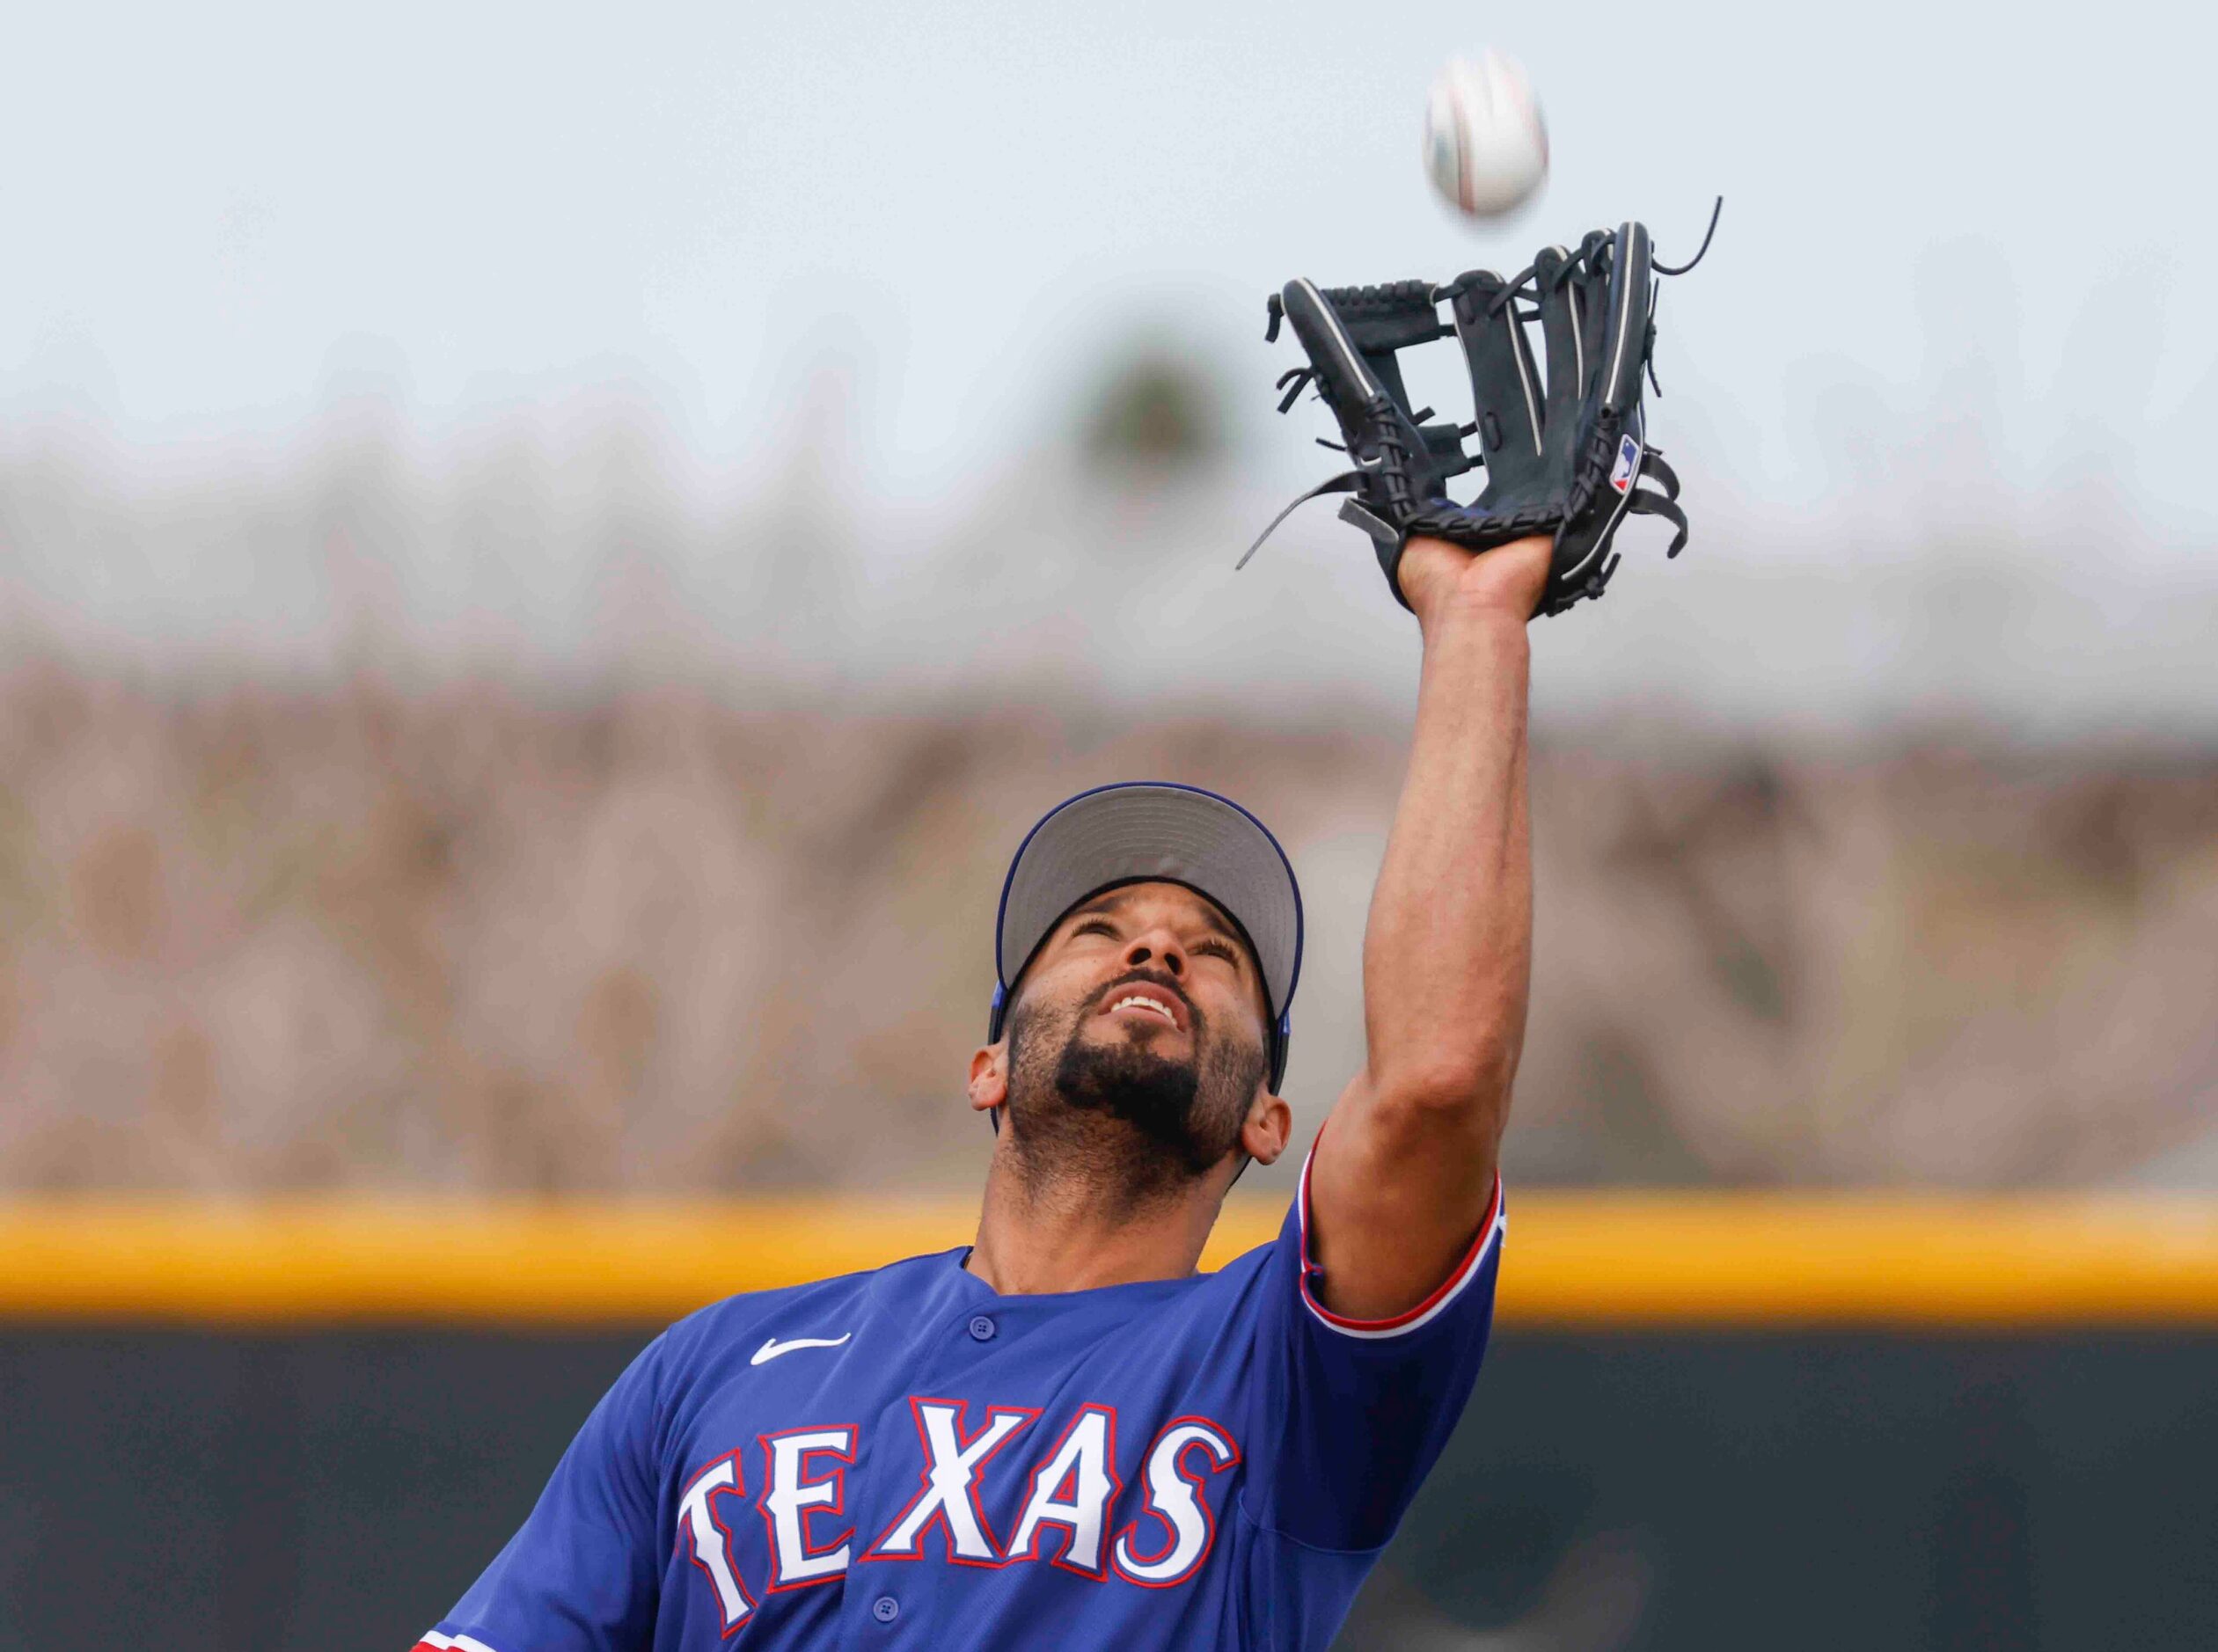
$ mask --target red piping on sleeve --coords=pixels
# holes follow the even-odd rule
[[[1300,1241],[1300,1288],[1305,1305],[1321,1320],[1336,1330],[1359,1337],[1387,1337],[1412,1331],[1438,1315],[1465,1288],[1504,1227],[1502,1181],[1497,1170],[1486,1216],[1467,1252],[1442,1283],[1423,1300],[1401,1314],[1377,1320],[1359,1319],[1335,1313],[1320,1301],[1311,1288],[1312,1276],[1321,1272],[1313,1258],[1310,1242],[1310,1170],[1314,1151],[1314,1143],[1301,1172],[1297,1196]]]

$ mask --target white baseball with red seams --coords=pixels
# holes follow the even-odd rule
[[[1540,110],[1523,66],[1504,53],[1487,48],[1475,58],[1453,59],[1434,81],[1428,105],[1424,145],[1427,172],[1442,196],[1464,215],[1485,218],[1506,213],[1529,198],[1546,177],[1548,162],[1548,139]]]

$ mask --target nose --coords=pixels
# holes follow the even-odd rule
[[[1153,929],[1136,936],[1128,946],[1124,957],[1127,968],[1138,968],[1152,964],[1157,964],[1175,978],[1182,979],[1186,965],[1186,955],[1175,935],[1166,929]]]

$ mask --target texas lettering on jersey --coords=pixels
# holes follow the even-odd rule
[[[977,1426],[967,1425],[964,1400],[911,1398],[919,1456],[916,1491],[894,1521],[865,1546],[871,1560],[930,1560],[981,1567],[1046,1563],[1099,1583],[1110,1574],[1146,1587],[1168,1588],[1188,1581],[1208,1556],[1217,1522],[1209,1497],[1209,1480],[1241,1459],[1229,1430],[1210,1419],[1183,1416],[1165,1426],[1132,1466],[1138,1481],[1133,1515],[1117,1528],[1125,1480],[1117,1460],[1117,1414],[1115,1407],[1084,1404],[1058,1436],[1024,1465],[996,1475],[1024,1488],[1023,1499],[1005,1542],[989,1518],[987,1471],[1040,1422],[1035,1408],[989,1405]],[[692,1479],[678,1498],[679,1548],[713,1590],[721,1631],[727,1636],[749,1621],[763,1595],[838,1582],[847,1575],[859,1533],[847,1515],[847,1475],[857,1461],[859,1429],[843,1424],[782,1430],[717,1458]],[[767,1561],[750,1585],[736,1537],[735,1516],[750,1502],[767,1541]],[[759,1476],[751,1497],[745,1464],[751,1456]]]
[[[1306,1179],[1278,1239],[1211,1275],[1054,1295],[1002,1297],[966,1270],[960,1250],[796,1289],[730,1298],[671,1327],[637,1358],[587,1420],[522,1529],[420,1648],[440,1652],[708,1652],[728,1647],[923,1648],[1033,1647],[1100,1652],[1226,1646],[1323,1649],[1463,1409],[1486,1347],[1502,1223],[1499,1195],[1466,1257],[1428,1299],[1390,1321],[1351,1321],[1321,1305],[1306,1247]]]

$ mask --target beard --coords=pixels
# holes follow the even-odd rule
[[[1199,1011],[1190,1007],[1190,1056],[1165,1056],[1149,1032],[1115,1024],[1087,1035],[1108,994],[1137,983],[1129,976],[1070,1006],[1021,999],[1010,1020],[1007,1119],[1026,1181],[1037,1189],[1055,1183],[1106,1191],[1122,1205],[1141,1204],[1174,1194],[1198,1180],[1237,1149],[1241,1124],[1266,1071],[1263,1049],[1215,1032]]]

